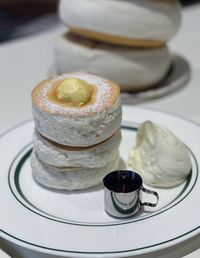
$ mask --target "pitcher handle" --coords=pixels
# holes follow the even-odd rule
[[[149,194],[153,194],[156,198],[157,201],[155,203],[145,202],[141,202],[141,205],[144,206],[156,207],[158,203],[159,199],[159,196],[157,192],[152,190],[147,189],[142,186],[141,185],[141,190],[146,193]]]

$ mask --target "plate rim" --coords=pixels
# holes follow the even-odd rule
[[[31,141],[24,146],[24,148],[19,151],[13,159],[8,171],[8,182],[10,190],[13,195],[18,202],[22,204],[25,208],[40,216],[50,220],[59,222],[65,224],[73,225],[78,226],[92,227],[115,226],[119,225],[135,223],[135,222],[144,220],[158,215],[174,207],[184,200],[188,196],[195,186],[199,175],[199,170],[198,163],[194,154],[191,149],[187,147],[192,159],[192,163],[194,163],[196,167],[195,168],[196,173],[193,179],[193,182],[188,191],[186,191],[192,177],[192,170],[187,177],[186,184],[178,195],[174,199],[164,206],[158,210],[153,213],[146,216],[137,218],[132,220],[125,220],[113,222],[103,223],[99,223],[79,222],[63,219],[47,213],[44,211],[39,209],[26,198],[23,193],[20,187],[19,182],[19,177],[21,169],[26,161],[29,159],[31,154],[33,150],[33,145]],[[131,126],[122,125],[121,129],[137,131],[137,127],[129,125]]]

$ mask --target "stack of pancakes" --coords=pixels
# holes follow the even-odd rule
[[[44,81],[35,87],[32,93],[32,108],[35,125],[35,129],[33,138],[34,150],[31,157],[31,164],[33,175],[36,181],[44,186],[56,189],[77,190],[83,189],[94,186],[102,182],[102,178],[110,171],[117,169],[119,162],[119,147],[121,139],[121,133],[120,129],[121,121],[121,112],[120,91],[119,86],[112,82],[96,76],[85,73],[70,73],[54,77]],[[56,92],[60,84],[68,79],[77,79],[86,83],[92,87],[92,93],[90,101],[85,104],[77,106],[71,105],[69,103],[61,101],[56,98]]]
[[[171,65],[171,57],[166,43],[175,36],[180,26],[181,18],[180,5],[178,0],[97,0],[75,0],[71,1],[61,0],[59,7],[59,15],[62,21],[67,27],[69,32],[59,38],[55,50],[56,73],[60,74],[64,72],[77,71],[84,71],[95,74],[116,81],[120,86],[122,91],[137,91],[149,88],[160,82],[166,76],[170,69]]]

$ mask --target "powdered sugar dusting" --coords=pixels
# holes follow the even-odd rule
[[[114,86],[107,80],[97,76],[85,73],[79,72],[81,73],[70,73],[57,76],[45,82],[42,88],[36,97],[36,103],[39,107],[48,112],[56,114],[56,113],[61,114],[66,114],[69,116],[85,116],[89,114],[94,114],[102,111],[110,107],[115,102],[118,97],[118,94],[114,99],[112,94],[116,94],[115,86]],[[85,105],[80,107],[76,107],[64,105],[60,105],[50,100],[47,95],[48,92],[51,88],[53,84],[60,80],[68,79],[66,78],[76,78],[81,79],[87,82],[88,84],[93,85],[97,88],[96,95],[96,100],[94,103]]]

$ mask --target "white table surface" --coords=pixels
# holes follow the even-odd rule
[[[53,51],[55,43],[60,34],[66,30],[61,24],[60,26],[36,35],[16,40],[0,45],[0,69],[1,73],[0,94],[0,134],[16,124],[31,118],[31,100],[30,95],[31,91],[36,84],[42,80],[48,77],[49,70],[54,60],[54,53]],[[188,118],[196,122],[200,123],[200,30],[200,5],[196,5],[182,9],[183,17],[181,29],[174,39],[169,44],[171,51],[179,54],[186,58],[190,64],[192,69],[192,77],[188,84],[183,89],[165,97],[159,99],[145,102],[137,105],[140,106],[165,111]],[[146,257],[150,258],[157,257],[168,258],[185,257],[189,258],[200,257],[200,236],[196,236],[188,241],[156,253],[140,256],[142,258]],[[32,257],[37,258],[50,257],[35,253],[12,245],[3,239],[0,239],[0,245],[15,258],[19,257],[28,258]]]

